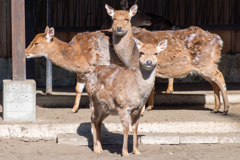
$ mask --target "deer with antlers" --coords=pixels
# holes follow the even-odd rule
[[[136,4],[131,7],[129,11],[116,11],[110,6],[106,5],[107,13],[112,17],[113,21],[112,29],[113,33],[113,44],[117,55],[127,67],[133,67],[137,65],[136,55],[138,54],[132,38],[136,38],[145,43],[157,44],[160,40],[167,39],[168,41],[168,46],[162,53],[158,55],[158,64],[156,74],[157,77],[166,78],[178,78],[187,76],[190,73],[195,73],[200,75],[212,85],[214,91],[215,105],[213,112],[217,113],[220,107],[220,90],[224,100],[224,106],[223,115],[227,115],[229,104],[227,94],[226,86],[223,75],[219,70],[217,64],[220,58],[223,42],[219,36],[203,30],[197,27],[190,27],[184,30],[170,31],[162,31],[152,32],[142,29],[140,29],[138,33],[133,34],[131,26],[130,19],[138,9]],[[150,102],[153,102],[153,91],[150,96]]]

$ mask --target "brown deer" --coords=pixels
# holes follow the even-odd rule
[[[99,153],[102,151],[101,140],[101,125],[103,120],[110,115],[119,115],[123,126],[124,138],[123,142],[122,155],[124,156],[128,156],[128,140],[129,124],[131,123],[132,128],[133,132],[133,150],[134,154],[140,154],[138,147],[137,136],[137,132],[140,115],[142,108],[146,102],[151,91],[154,85],[156,68],[157,66],[158,60],[157,56],[159,52],[165,49],[167,45],[167,41],[165,40],[161,41],[157,46],[150,44],[145,44],[135,39],[136,45],[140,53],[139,58],[135,57],[138,61],[138,66],[130,68],[126,68],[120,67],[114,64],[107,66],[105,65],[96,67],[95,69],[89,76],[86,83],[86,89],[88,94],[90,98],[91,120],[91,129],[93,137],[94,152]]]
[[[146,14],[139,10],[138,10],[135,16],[131,18],[131,22],[132,26],[137,26],[135,27],[142,26],[151,26],[151,17],[150,17]],[[107,19],[105,23],[102,24],[101,29],[101,30],[110,29],[112,25],[113,21],[112,19]],[[129,4],[127,0],[121,0],[120,3],[121,8],[124,10],[129,10]]]
[[[46,27],[45,33],[38,34],[33,40],[27,48],[26,47],[25,54],[26,58],[42,57],[42,56],[46,57],[51,60],[54,64],[67,70],[72,71],[77,73],[77,83],[75,88],[76,92],[76,96],[74,105],[72,109],[73,112],[77,112],[79,105],[82,91],[83,91],[85,84],[86,77],[94,70],[96,66],[101,65],[110,65],[108,64],[113,63],[124,66],[115,53],[113,49],[109,43],[109,37],[99,31],[95,32],[90,32],[80,33],[73,37],[73,38],[68,44],[54,37],[54,28],[50,28]]]
[[[165,17],[150,13],[146,13],[144,14],[150,17],[151,24],[149,25],[142,25],[140,26],[142,27],[150,31],[168,30],[176,30],[176,28],[170,21],[170,20],[165,18]],[[128,2],[128,0],[121,0],[121,5],[122,9],[127,11],[135,4],[137,4],[138,0],[136,0]],[[165,93],[170,94],[174,91],[173,86],[174,79],[173,78],[169,78],[168,81],[168,85],[167,89]],[[143,19],[136,18],[137,14],[131,19],[133,20],[141,22]],[[153,101],[150,101],[149,105],[148,103],[148,108],[152,108],[153,106]],[[139,9],[137,13],[143,14],[141,13],[144,13],[140,10]],[[137,26],[137,25],[131,25],[133,26]],[[133,22],[132,24],[134,24]],[[139,27],[140,25],[138,25]],[[154,94],[153,92],[152,94]]]
[[[158,55],[159,62],[157,67],[156,76],[163,78],[178,78],[187,76],[190,73],[195,73],[199,74],[204,78],[211,83],[214,91],[215,103],[215,107],[213,110],[214,113],[217,113],[220,107],[220,95],[219,91],[221,91],[224,101],[224,108],[223,115],[226,115],[228,111],[229,105],[226,88],[226,86],[223,75],[219,70],[217,64],[220,58],[223,43],[221,39],[218,35],[210,33],[201,29],[197,27],[189,27],[188,29],[173,31],[163,31],[151,32],[144,29],[141,29],[133,35],[131,25],[132,24],[128,21],[131,16],[133,12],[132,10],[136,11],[138,5],[134,4],[129,11],[116,11],[111,7],[106,5],[107,13],[112,17],[113,21],[112,29],[113,31],[113,43],[115,51],[119,58],[123,61],[126,66],[131,67],[137,65],[136,56],[137,55],[132,38],[133,36],[138,39],[144,43],[156,44],[160,41],[164,39],[168,39],[168,47],[162,52],[164,53]],[[150,96],[150,102],[151,104],[149,110],[153,105],[153,90]]]

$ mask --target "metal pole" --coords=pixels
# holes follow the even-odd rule
[[[46,59],[46,92],[47,94],[51,94],[52,92],[52,62],[48,59]],[[50,28],[52,26],[51,21],[51,0],[47,0],[47,24]]]

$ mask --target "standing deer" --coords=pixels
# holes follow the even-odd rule
[[[94,152],[99,153],[102,151],[101,140],[101,125],[103,120],[110,115],[119,115],[123,126],[124,138],[123,142],[122,155],[124,156],[128,156],[128,140],[129,124],[131,123],[132,128],[133,132],[133,150],[134,154],[140,154],[138,147],[137,136],[137,131],[139,122],[140,114],[142,108],[146,102],[151,91],[154,85],[156,68],[157,66],[158,60],[157,56],[159,52],[165,49],[167,45],[167,41],[165,40],[161,41],[157,46],[150,44],[144,44],[136,39],[135,40],[136,45],[140,53],[139,58],[135,57],[138,61],[138,65],[129,69],[124,68],[118,66],[114,64],[107,66],[98,66],[89,76],[86,83],[86,89],[88,94],[90,98],[91,120],[91,127],[93,138]]]
[[[164,53],[158,55],[159,62],[157,67],[156,76],[163,78],[178,78],[187,76],[190,73],[195,73],[199,74],[209,82],[210,82],[212,86],[214,91],[215,103],[215,107],[213,110],[214,113],[217,113],[220,107],[220,90],[224,100],[224,108],[223,115],[227,115],[229,104],[227,95],[226,86],[223,75],[219,70],[217,64],[220,58],[223,43],[221,39],[218,35],[205,31],[197,27],[189,27],[188,29],[173,31],[162,31],[152,32],[142,29],[137,33],[137,32],[133,35],[132,31],[131,24],[128,20],[133,15],[133,11],[137,11],[137,6],[136,4],[131,7],[130,11],[116,11],[112,8],[106,4],[107,13],[112,17],[113,21],[112,29],[113,31],[113,43],[116,53],[126,66],[129,67],[136,66],[136,55],[137,55],[132,38],[134,37],[145,43],[157,44],[160,40],[167,39],[168,41],[168,47],[162,52]],[[151,104],[149,110],[153,105],[153,90],[149,99]]]
[[[122,62],[119,59],[115,53],[112,47],[109,43],[109,37],[99,31],[95,32],[90,32],[80,33],[73,37],[70,43],[66,43],[54,37],[54,28],[50,28],[46,27],[45,33],[38,34],[33,40],[27,48],[26,47],[25,54],[26,58],[42,57],[43,56],[49,59],[56,65],[70,71],[77,73],[77,83],[75,88],[76,92],[76,96],[74,105],[71,112],[77,112],[79,105],[82,91],[83,91],[85,84],[86,77],[94,70],[96,66],[101,65],[109,65],[110,63],[114,63],[123,66]]]
[[[168,30],[175,30],[176,27],[174,27],[170,20],[165,18],[166,17],[156,15],[154,14],[148,13],[144,13],[150,17],[151,24],[149,25],[143,25],[141,26],[150,31]],[[132,1],[128,2],[128,0],[121,0],[120,4],[121,4],[122,9],[127,11],[135,4],[137,4],[138,0],[134,0],[134,2]],[[169,78],[168,81],[168,86],[166,92],[167,94],[171,94],[172,93],[174,89],[173,88],[173,84],[174,80],[173,78]],[[138,15],[136,15],[132,18],[132,22],[134,20],[136,21],[137,19],[140,23],[142,19],[139,19],[135,17]],[[148,107],[149,109],[153,107],[153,101],[150,101],[149,105],[148,103]],[[143,13],[139,9],[137,13]],[[152,94],[154,95],[154,91]],[[134,26],[133,24],[132,26]]]

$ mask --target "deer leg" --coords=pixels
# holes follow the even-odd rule
[[[213,82],[211,82],[212,87],[214,91],[215,104],[215,108],[213,109],[212,113],[217,113],[219,109],[221,104],[220,101],[220,90],[217,84]]]
[[[128,138],[129,126],[129,122],[130,118],[129,115],[125,115],[127,114],[125,110],[123,111],[121,112],[123,113],[120,113],[121,122],[123,126],[124,139],[123,142],[122,155],[125,156],[129,156],[128,151]]]
[[[75,88],[76,92],[76,96],[74,105],[72,109],[72,112],[75,113],[77,112],[79,107],[81,96],[83,90],[85,85],[85,81],[81,80],[83,79],[78,78],[78,75],[77,78],[77,83]]]
[[[138,147],[137,131],[139,122],[140,114],[139,115],[139,110],[135,111],[134,111],[131,116],[132,122],[133,138],[133,150],[134,154],[140,154]],[[134,113],[135,112],[137,113]]]
[[[228,110],[229,106],[229,101],[228,101],[226,85],[224,79],[224,78],[221,72],[217,69],[215,70],[208,70],[213,72],[209,73],[203,73],[203,77],[209,81],[210,81],[211,84],[215,84],[213,85],[212,85],[214,90],[215,104],[216,102],[215,107],[213,111],[214,112],[217,110],[215,109],[219,109],[220,105],[220,96],[218,92],[220,90],[222,94],[224,102],[224,110],[222,114],[225,115],[227,115]]]
[[[97,141],[98,147],[101,153],[103,150],[102,151],[101,138],[101,126],[102,122],[105,118],[109,116],[108,114],[102,114],[101,117],[98,122],[96,128],[98,134],[97,135]]]
[[[227,115],[229,106],[229,103],[227,95],[227,90],[224,78],[222,74],[219,70],[217,70],[217,74],[215,75],[216,77],[216,83],[219,87],[221,91],[223,97],[224,105],[224,110],[222,114],[223,115]]]
[[[144,105],[141,110],[141,116],[143,116],[145,109],[145,105]]]
[[[219,109],[221,104],[220,101],[220,90],[218,86],[215,82],[211,81],[211,78],[209,77],[207,77],[203,75],[201,76],[210,83],[214,91],[215,106],[215,107],[212,111],[212,113],[217,113]]]
[[[174,78],[169,78],[168,81],[168,87],[166,91],[167,94],[171,94],[173,91],[174,90],[173,87]]]
[[[91,116],[91,130],[93,138],[93,149],[95,153],[100,153],[101,151],[101,146],[99,146],[99,144],[101,145],[101,143],[99,143],[99,136],[100,132],[99,134],[98,124],[100,117],[99,112],[96,112],[94,106],[92,105],[94,105],[90,97],[90,108],[92,113]]]
[[[154,104],[154,94],[155,86],[154,86],[150,94],[148,101],[148,105],[147,110],[151,110],[153,108]],[[142,114],[143,114],[143,113],[142,112]]]

